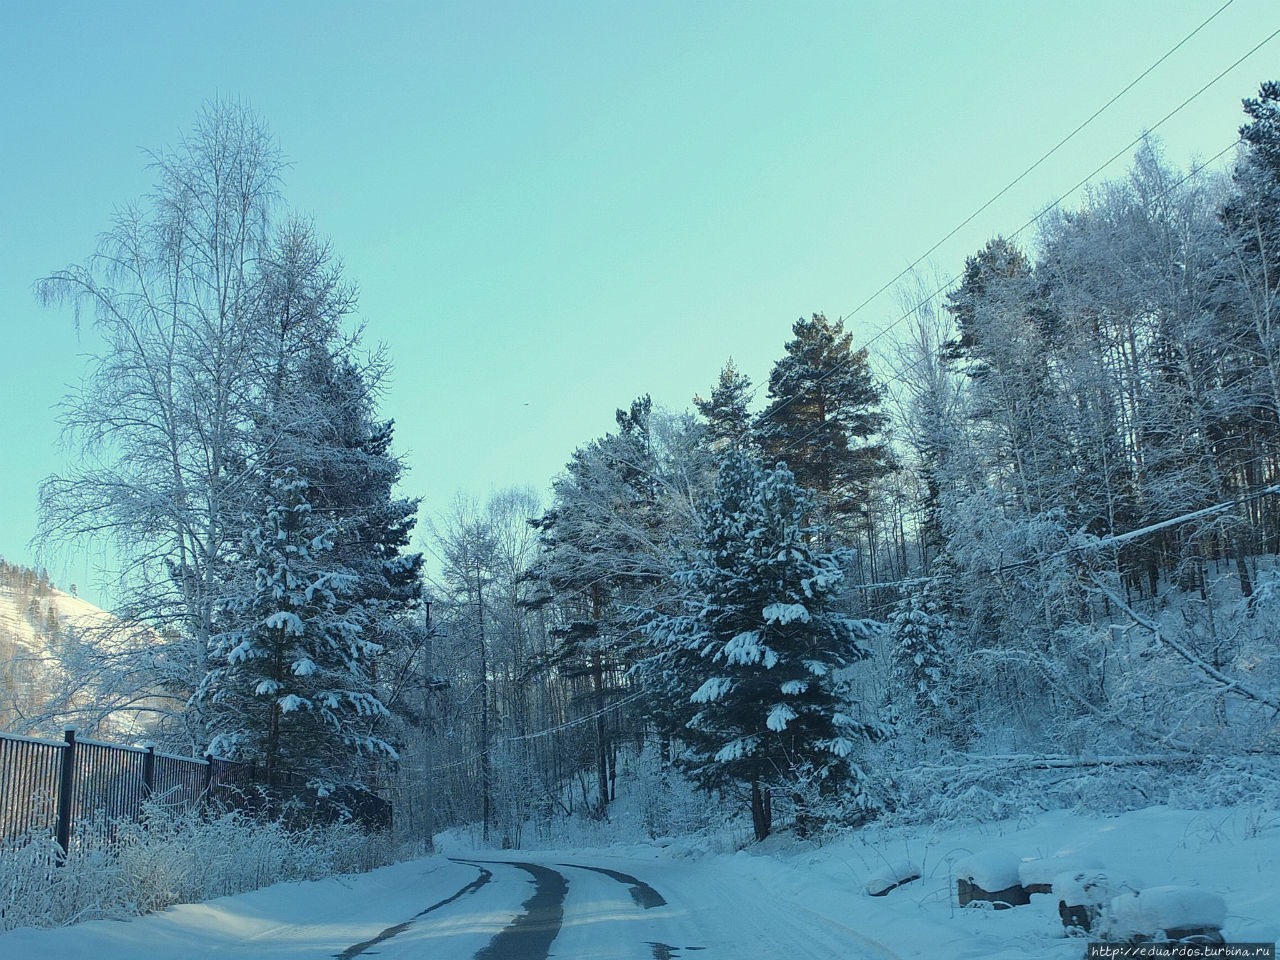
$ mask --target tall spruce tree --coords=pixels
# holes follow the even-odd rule
[[[786,462],[801,486],[816,489],[835,527],[847,527],[850,521],[865,521],[869,518],[870,487],[893,468],[888,445],[876,439],[884,430],[889,419],[879,408],[883,393],[872,377],[866,349],[855,351],[841,320],[829,321],[823,314],[815,314],[809,319],[800,318],[793,326],[794,338],[786,344],[786,355],[776,362],[769,377],[768,395],[771,401],[756,421],[755,433],[769,463]]]
[[[355,308],[355,293],[342,279],[341,269],[308,222],[294,218],[279,231],[263,264],[263,308],[256,325],[257,409],[248,439],[248,461],[256,477],[242,508],[247,535],[225,574],[211,672],[201,687],[199,702],[211,704],[208,727],[212,745],[265,763],[271,776],[290,765],[329,782],[371,782],[377,778],[376,762],[388,755],[377,727],[387,714],[378,693],[378,660],[406,634],[405,613],[415,605],[420,592],[421,555],[405,553],[418,502],[392,496],[401,466],[390,451],[391,423],[377,420],[374,402],[383,369],[378,356],[362,362],[357,355],[358,336],[344,334],[343,325]],[[267,733],[240,730],[236,706],[262,695],[243,687],[253,677],[232,660],[259,647],[277,656],[288,638],[263,631],[263,546],[256,532],[276,524],[285,492],[291,498],[289,509],[313,518],[312,548],[295,550],[297,563],[322,563],[333,575],[320,619],[358,626],[358,644],[352,639],[351,689],[379,706],[341,716],[331,712],[327,726],[341,728],[341,739],[326,742],[313,723],[281,716],[280,697],[267,713]],[[285,538],[298,530],[296,525],[276,531]]]
[[[814,548],[814,529],[809,522],[816,503],[785,466],[769,469],[736,452],[724,461],[702,531],[701,544],[677,578],[683,590],[682,614],[656,614],[646,629],[655,650],[645,674],[665,688],[671,701],[670,731],[688,746],[681,761],[701,785],[714,788],[734,783],[749,784],[755,836],[762,840],[772,828],[769,787],[795,792],[803,781],[816,780],[820,794],[830,797],[842,792],[859,808],[871,804],[868,777],[857,761],[865,745],[883,731],[877,722],[860,719],[840,671],[867,656],[868,625],[832,610],[832,593],[844,577],[837,556]]]
[[[289,467],[264,491],[262,518],[245,532],[242,553],[252,563],[253,583],[249,592],[224,600],[218,607],[231,628],[214,635],[211,645],[212,668],[201,690],[212,718],[211,752],[264,767],[268,783],[275,785],[285,771],[301,774],[324,793],[339,784],[359,782],[358,757],[396,755],[389,744],[369,732],[368,719],[387,713],[372,684],[371,665],[381,648],[366,636],[368,620],[360,606],[348,602],[360,579],[333,558],[335,529],[312,510],[310,484]]]
[[[259,330],[264,342],[264,395],[255,438],[258,470],[268,477],[290,467],[309,483],[311,504],[335,529],[333,557],[358,578],[341,600],[343,608],[360,607],[368,638],[387,651],[403,639],[405,613],[417,605],[421,592],[422,554],[406,552],[416,519],[418,500],[393,496],[402,472],[401,462],[392,454],[393,421],[377,418],[376,401],[386,367],[380,354],[364,360],[357,355],[359,336],[344,333],[343,326],[356,309],[356,293],[342,277],[341,266],[309,222],[296,218],[288,221],[273,243],[271,261],[265,269],[266,307]]]

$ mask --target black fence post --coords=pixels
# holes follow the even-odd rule
[[[148,742],[144,745],[146,751],[144,755],[142,776],[144,787],[144,798],[150,798],[154,793],[155,742]]]
[[[204,809],[208,809],[212,801],[212,791],[215,771],[214,768],[215,759],[211,753],[204,753],[204,760],[206,764],[204,788],[202,794],[202,805]]]
[[[55,839],[61,850],[58,863],[64,862],[69,852],[72,822],[76,741],[75,726],[68,726],[64,731],[64,738],[66,745],[63,749],[59,785]]]

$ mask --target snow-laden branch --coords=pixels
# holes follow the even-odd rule
[[[1157,623],[1134,610],[1096,574],[1090,574],[1094,584],[1136,624],[1151,634],[1154,639],[1218,684],[1223,693],[1230,693],[1280,712],[1280,700],[1247,686],[1238,679],[1230,677],[1218,668],[1207,662],[1186,645],[1169,636]]]
[[[1061,755],[1000,755],[978,756],[960,755],[953,763],[923,764],[915,769],[922,771],[944,773],[972,773],[978,770],[988,772],[994,769],[1009,771],[1090,769],[1104,767],[1165,766],[1200,763],[1207,759],[1202,755],[1187,753],[1157,753],[1090,757],[1077,757]]]

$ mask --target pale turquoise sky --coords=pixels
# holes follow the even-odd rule
[[[411,470],[404,488],[438,511],[460,490],[480,495],[515,482],[543,488],[576,446],[613,427],[613,411],[643,392],[676,409],[709,388],[728,354],[757,382],[763,380],[800,314],[846,315],[1212,13],[1224,1],[906,2],[141,3],[8,0],[0,4],[0,445],[0,555],[30,563],[37,481],[60,466],[54,405],[79,373],[82,351],[69,312],[38,308],[30,290],[35,277],[88,255],[114,208],[149,189],[142,148],[172,144],[212,95],[240,96],[263,115],[292,161],[285,196],[328,234],[360,289],[369,338],[387,343],[397,368],[385,406]],[[995,232],[1009,232],[1280,26],[1275,0],[1238,0],[1057,155],[933,255],[948,274]],[[1179,163],[1216,153],[1235,138],[1241,98],[1280,73],[1278,38],[1160,129],[1169,154]],[[862,338],[897,317],[888,294],[860,313],[851,326]],[[61,583],[85,579],[83,562],[51,556],[48,566]]]

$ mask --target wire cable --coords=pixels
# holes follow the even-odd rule
[[[1228,0],[1203,21],[1052,147],[895,276],[889,280],[842,318],[847,320],[854,316],[918,266],[922,262],[1051,157],[1104,112],[1227,9],[1235,0]]]
[[[1132,140],[1034,216],[1026,221],[1009,238],[1014,238],[1042,219],[1093,178],[1194,101],[1279,34],[1279,27],[1193,93],[1140,135]],[[910,317],[920,308],[946,289],[960,277],[962,273],[954,276],[928,298],[890,323],[865,341],[861,349],[813,381],[809,388],[815,387],[848,366],[864,351]],[[765,410],[759,417],[761,421],[775,417],[782,410],[802,397],[803,390],[786,398],[776,405]],[[1212,158],[1216,160],[1233,147],[1238,140]],[[890,285],[906,274],[904,270]],[[757,392],[761,383],[752,392],[752,397]],[[1200,164],[1197,169],[1202,169],[1208,164]]]

